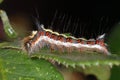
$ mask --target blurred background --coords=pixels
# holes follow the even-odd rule
[[[74,36],[77,37],[83,37],[88,39],[91,38],[95,38],[99,35],[106,33],[106,36],[112,35],[111,39],[106,37],[106,41],[108,38],[109,40],[108,44],[110,45],[109,47],[112,52],[113,53],[120,54],[120,38],[119,36],[120,32],[120,7],[119,2],[111,1],[105,1],[99,0],[101,1],[82,0],[76,1],[78,0],[4,0],[0,5],[0,9],[2,9],[6,11],[12,25],[15,30],[20,34],[24,35],[24,34],[28,35],[30,34],[32,30],[36,30],[37,28],[37,26],[35,24],[35,19],[38,19],[41,24],[44,24],[45,28],[47,28],[51,29],[60,33],[69,33]],[[117,66],[113,67],[111,71],[112,73],[111,80],[113,80],[118,79],[120,72],[120,67],[115,67]],[[1,41],[4,37],[5,38],[4,32],[2,27],[2,23],[0,20],[0,39]],[[116,28],[116,31],[113,31],[116,26],[118,26],[119,28]]]
[[[20,34],[25,33],[30,33],[31,30],[36,29],[37,29],[35,25],[35,18],[37,18],[40,22],[40,23],[45,25],[45,28],[49,28],[55,31],[57,31],[61,33],[70,33],[74,36],[79,37],[84,37],[88,39],[91,38],[96,38],[97,36],[102,34],[105,33],[106,33],[108,36],[111,31],[112,28],[120,21],[120,17],[119,14],[120,14],[119,10],[120,6],[118,3],[119,2],[107,1],[98,1],[82,0],[78,1],[76,0],[72,1],[68,0],[4,0],[2,4],[1,3],[0,8],[6,11],[8,15],[13,26],[17,26],[19,28],[18,32],[24,31]],[[23,28],[24,26],[24,30],[22,30]],[[19,22],[19,26],[18,24]]]

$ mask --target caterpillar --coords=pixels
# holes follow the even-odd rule
[[[91,51],[95,52],[94,51],[98,52],[103,53],[106,55],[109,55],[110,53],[107,48],[106,42],[105,44],[104,41],[105,34],[99,36],[95,39],[88,39],[88,40],[84,38],[77,38],[73,36],[67,36],[63,34],[59,34],[58,32],[55,32],[49,29],[45,29],[43,24],[40,25],[39,23],[38,30],[36,31],[32,31],[32,34],[29,36],[24,38],[23,41],[23,49],[30,55],[36,52],[37,51],[38,51],[44,47],[47,46],[50,48],[51,52],[55,50],[57,50],[62,53],[63,52],[68,51],[66,52],[70,53],[74,51],[78,51],[79,53],[83,51]]]

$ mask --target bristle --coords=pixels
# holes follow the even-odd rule
[[[103,34],[99,36],[98,36],[97,40],[104,39],[105,35],[105,33]]]

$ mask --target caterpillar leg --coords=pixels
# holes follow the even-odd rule
[[[80,53],[82,53],[86,50],[84,48],[80,47],[81,48],[76,48],[76,50]]]
[[[68,54],[70,54],[73,50],[73,48],[71,47],[66,47]]]
[[[61,53],[65,52],[64,49],[65,47],[61,45],[59,48],[59,49]]]
[[[50,43],[50,48],[51,52],[53,52],[57,50],[57,45],[55,44]]]

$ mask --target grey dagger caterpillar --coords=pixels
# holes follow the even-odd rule
[[[66,52],[70,53],[74,51],[78,51],[80,53],[82,51],[94,51],[98,52],[103,53],[106,55],[110,55],[110,53],[107,48],[106,46],[106,42],[105,44],[104,41],[105,34],[99,36],[95,39],[88,39],[88,40],[84,38],[77,38],[73,36],[67,36],[63,34],[59,34],[58,32],[55,32],[49,29],[45,29],[44,26],[45,25],[40,24],[42,25],[38,24],[37,27],[38,25],[38,30],[36,31],[32,31],[32,34],[29,36],[24,38],[23,41],[23,49],[28,52],[29,55],[33,54],[34,52],[38,51],[46,46],[48,46],[49,49],[50,47],[51,52],[54,50],[58,50],[60,53],[61,51],[61,53],[66,51]]]

